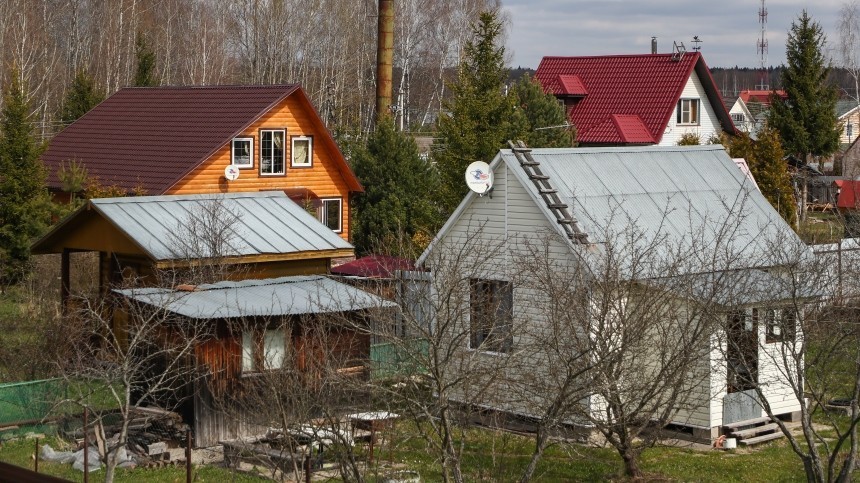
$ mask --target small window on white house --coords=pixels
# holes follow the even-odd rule
[[[283,368],[286,354],[286,339],[284,330],[247,331],[242,331],[242,372],[258,372],[262,370],[270,370]]]
[[[294,136],[291,138],[292,142],[292,152],[291,167],[308,167],[312,166],[312,138],[308,136]]]
[[[734,113],[730,115],[734,123],[743,123],[745,120],[744,114],[742,113]]]
[[[342,230],[342,200],[339,198],[335,198],[331,199],[321,199],[322,204],[320,210],[320,221],[329,228],[335,232],[340,233]]]
[[[472,279],[470,283],[470,335],[469,348],[492,352],[503,353],[510,352],[513,342],[512,331],[513,295],[511,282],[507,281]]]
[[[789,308],[783,309],[765,309],[766,335],[766,343],[780,342],[794,339],[797,319],[795,311]]]
[[[853,134],[853,126],[851,122],[848,122],[846,125],[846,135],[850,142],[850,140]]]
[[[234,138],[232,142],[231,153],[232,153],[231,164],[232,164],[241,168],[249,168],[253,167],[253,155],[254,151],[253,144],[253,138]]]
[[[686,125],[698,125],[700,121],[699,116],[699,111],[700,103],[699,99],[681,99],[678,104],[677,111],[677,124]]]

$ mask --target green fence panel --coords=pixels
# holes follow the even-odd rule
[[[65,381],[61,379],[49,379],[45,380],[0,384],[0,425],[6,425],[25,421],[38,420],[47,416],[56,402],[66,397],[67,389]]]
[[[414,339],[395,343],[383,343],[371,345],[370,354],[372,369],[372,378],[381,379],[397,376],[404,376],[426,372],[423,363],[427,357],[429,345],[426,339]]]

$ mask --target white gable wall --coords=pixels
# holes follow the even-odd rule
[[[698,125],[677,125],[677,104],[673,111],[662,138],[658,144],[662,146],[675,146],[683,135],[689,132],[698,134],[702,144],[706,144],[709,138],[715,134],[721,132],[720,122],[715,113],[714,107],[710,103],[707,97],[703,86],[695,71],[693,71],[682,92],[681,99],[700,99],[700,121]]]

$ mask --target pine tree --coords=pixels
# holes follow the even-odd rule
[[[365,187],[365,191],[355,199],[356,214],[353,223],[353,240],[359,254],[368,254],[404,235],[413,241],[419,233],[434,233],[440,221],[438,209],[431,200],[437,189],[436,173],[427,160],[420,158],[415,140],[396,130],[391,119],[386,119],[378,125],[365,146],[357,148],[353,156],[353,168],[357,176]]]
[[[819,23],[812,21],[805,9],[791,27],[786,44],[787,65],[782,72],[782,86],[787,95],[787,100],[773,95],[768,118],[769,125],[778,131],[787,152],[808,161],[813,157],[829,156],[838,150],[840,130],[835,114],[835,110],[838,93],[835,85],[828,83],[830,68],[824,53],[826,39]]]
[[[513,87],[511,94],[515,96],[517,102],[515,114],[515,130],[521,134],[517,138],[522,140],[530,147],[572,147],[575,136],[575,130],[574,126],[567,127],[567,116],[564,108],[552,94],[544,92],[539,83],[532,79],[526,74]]]
[[[155,71],[156,55],[145,35],[139,32],[136,37],[135,44],[135,51],[137,62],[134,85],[138,87],[150,87],[159,86],[155,76]]]
[[[4,94],[4,102],[0,124],[0,280],[6,283],[16,283],[26,274],[30,256],[29,243],[45,229],[50,218],[50,203],[45,184],[45,170],[39,159],[42,148],[34,136],[29,105],[26,99],[23,87],[20,83],[16,71],[10,74],[11,81]]]
[[[796,224],[796,206],[790,177],[784,157],[784,153],[779,135],[774,129],[766,126],[757,134],[757,140],[751,139],[747,133],[741,133],[729,139],[726,148],[731,157],[745,159],[760,191],[786,222],[793,226]]]
[[[514,134],[513,120],[515,97],[505,95],[504,88],[508,73],[504,63],[505,48],[500,45],[502,30],[502,25],[496,13],[484,12],[477,23],[472,26],[472,38],[467,42],[456,82],[451,85],[451,97],[446,102],[438,123],[439,141],[434,156],[439,172],[441,183],[439,197],[444,212],[449,215],[460,202],[467,189],[464,180],[464,174],[467,166],[474,161],[490,161]]]
[[[67,93],[63,104],[60,119],[66,125],[70,124],[82,116],[94,107],[104,99],[104,93],[96,86],[94,81],[85,70],[81,69],[76,75]]]

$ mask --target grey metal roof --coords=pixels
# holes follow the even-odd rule
[[[532,155],[578,221],[592,242],[604,243],[610,238],[634,231],[641,236],[640,246],[662,237],[665,250],[685,247],[703,261],[712,260],[719,253],[732,255],[732,268],[776,265],[769,258],[774,243],[785,243],[803,246],[802,242],[720,146],[664,147],[659,146],[552,149],[533,149]],[[551,221],[556,222],[510,150],[501,150],[499,154]],[[703,272],[714,268],[702,266]]]
[[[372,294],[323,276],[293,276],[270,279],[250,280],[236,282],[227,281],[197,286],[194,291],[180,291],[162,288],[133,288],[113,291],[136,301],[152,305],[189,318],[200,319],[253,317],[263,317],[340,312],[364,309],[397,307],[394,303]]]
[[[821,297],[826,293],[811,280],[792,280],[790,275],[758,269],[743,269],[714,272],[709,272],[676,277],[652,279],[643,282],[648,284],[661,287],[687,298],[713,303],[724,306],[744,306],[783,301],[791,302],[800,299]]]
[[[309,251],[344,249],[352,249],[352,246],[280,191],[243,193],[151,196],[95,199],[91,200],[92,206],[146,252],[155,260],[169,260],[218,256],[244,256],[270,254],[286,254]],[[212,237],[224,239],[225,245],[219,248],[198,243],[201,238],[208,238],[205,232],[222,229],[225,234]]]

